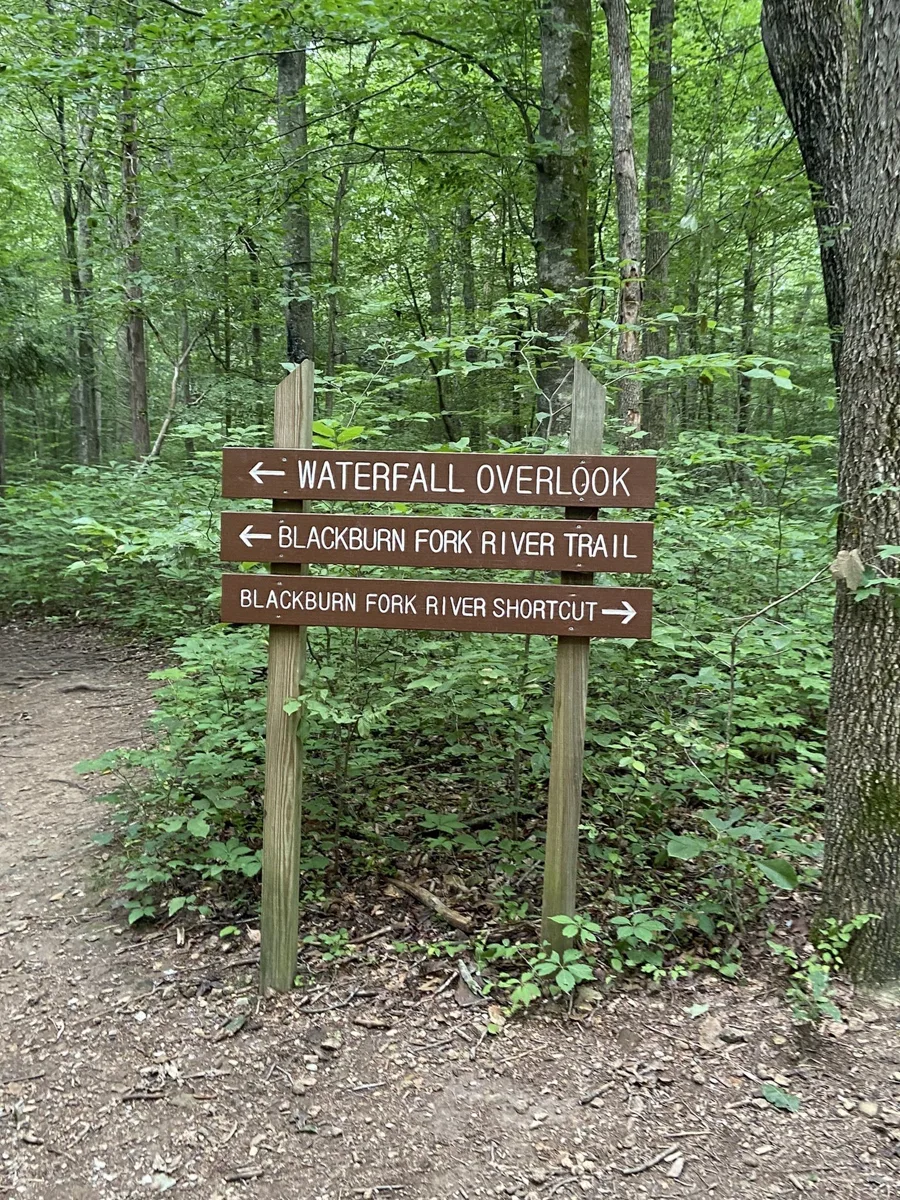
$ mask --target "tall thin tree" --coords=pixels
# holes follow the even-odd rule
[[[278,127],[286,169],[286,184],[282,222],[284,238],[286,303],[286,354],[288,362],[299,363],[314,356],[314,313],[312,295],[312,250],[307,158],[308,142],[306,91],[307,54],[305,47],[278,52],[277,57]]]
[[[539,320],[549,348],[538,377],[540,389],[539,406],[548,414],[550,431],[558,434],[567,431],[570,423],[571,365],[564,357],[566,344],[587,341],[588,225],[588,192],[590,169],[591,0],[543,0],[539,10],[541,61],[541,99],[534,213],[534,232],[539,286],[565,299],[542,307]]]
[[[648,78],[649,103],[645,198],[645,235],[644,300],[648,316],[643,333],[642,355],[646,358],[668,356],[670,325],[666,322],[654,322],[653,318],[668,308],[669,224],[671,215],[674,102],[672,83],[672,55],[675,0],[653,0],[650,12]],[[659,445],[664,441],[668,423],[668,389],[664,380],[644,385],[643,423],[652,445]]]
[[[150,452],[150,433],[148,403],[148,373],[144,305],[142,248],[142,213],[139,187],[140,153],[138,130],[138,70],[135,50],[138,22],[137,11],[133,10],[126,29],[124,43],[125,61],[121,99],[121,146],[123,197],[123,229],[126,320],[125,329],[128,381],[127,385],[133,448],[136,457],[145,458]]]
[[[625,0],[603,0],[607,24],[610,66],[610,104],[618,226],[618,250],[620,274],[618,358],[625,372],[618,386],[618,411],[624,439],[641,427],[641,380],[628,368],[640,359],[639,321],[642,297],[641,274],[641,231],[632,110],[632,76],[629,23]]]

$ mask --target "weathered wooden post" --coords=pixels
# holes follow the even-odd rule
[[[590,638],[558,636],[557,647],[541,932],[542,938],[552,949],[562,952],[572,941],[563,936],[562,926],[551,918],[561,915],[573,916],[575,911],[588,679],[589,673]],[[580,455],[602,455],[606,397],[605,390],[579,361],[574,362],[569,453]],[[593,573],[563,571],[560,576],[561,585],[591,585]],[[594,520],[598,509],[566,507],[565,518],[572,520]]]
[[[269,625],[268,674],[262,878],[260,966],[260,993],[290,990],[296,973],[298,938],[299,868],[302,797],[302,746],[298,737],[299,711],[285,713],[286,702],[297,697],[306,664],[306,626]],[[275,395],[273,447],[304,450],[312,446],[314,387],[314,364],[307,359],[278,385]],[[272,506],[275,512],[305,511],[309,506],[304,501],[275,499]],[[304,565],[280,563],[270,566],[281,575],[303,574]]]

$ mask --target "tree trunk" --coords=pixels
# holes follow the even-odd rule
[[[845,244],[848,236],[852,143],[849,96],[857,21],[855,0],[762,0],[762,34],[771,73],[797,137],[810,187],[818,233],[835,377],[838,381],[845,299]]]
[[[900,545],[900,380],[900,194],[896,178],[897,148],[900,143],[900,109],[893,101],[900,91],[900,10],[895,0],[869,0],[862,8],[859,60],[854,79],[852,144],[855,162],[850,194],[850,227],[841,244],[846,257],[844,335],[840,362],[839,551],[856,551],[880,583],[861,601],[850,577],[838,582],[834,630],[834,659],[828,738],[826,857],[823,884],[823,914],[842,922],[868,912],[877,916],[850,945],[849,962],[857,983],[896,994],[900,978],[900,616],[897,605],[898,558],[878,559],[878,547]]]
[[[286,313],[286,361],[297,363],[314,358],[314,317],[311,291],[312,275],[312,256],[308,182],[306,88],[306,48],[301,48],[277,53],[278,129],[288,167],[286,176],[289,180],[284,201],[283,226],[285,261]]]
[[[241,237],[250,262],[249,273],[249,283],[251,318],[250,341],[251,373],[257,388],[254,419],[256,424],[263,427],[267,424],[267,406],[262,397],[263,369],[263,341],[261,320],[262,308],[259,246],[252,237],[241,231]]]
[[[472,236],[473,221],[471,207],[467,201],[458,207],[455,217],[456,254],[460,275],[460,287],[464,318],[464,332],[467,336],[476,330],[476,291]],[[457,409],[469,409],[469,433],[472,449],[482,449],[484,440],[483,406],[477,402],[476,376],[465,376],[457,381]],[[466,362],[473,363],[479,361],[479,349],[475,346],[467,345],[465,353]]]
[[[756,232],[752,229],[747,232],[746,257],[743,275],[740,350],[742,356],[752,355],[754,350],[756,313],[755,306],[755,299],[758,282],[756,259]],[[752,396],[752,378],[748,377],[744,371],[738,370],[736,428],[739,435],[749,431]]]
[[[143,304],[141,230],[142,219],[139,190],[139,171],[140,167],[136,95],[138,80],[135,56],[137,18],[133,16],[124,39],[126,62],[122,95],[122,176],[123,182],[127,369],[128,373],[128,392],[133,448],[136,457],[143,459],[150,453],[147,358]]]
[[[564,296],[568,299],[541,307],[539,318],[547,352],[538,373],[539,409],[548,415],[541,432],[558,435],[567,433],[570,423],[572,365],[564,359],[566,345],[588,340],[587,297],[582,291],[588,285],[588,190],[590,174],[590,130],[591,0],[542,0],[539,13],[541,57],[540,151],[536,158],[536,187],[534,211],[534,233],[539,287]]]
[[[638,329],[642,295],[640,276],[641,262],[641,245],[638,186],[635,162],[632,110],[632,88],[630,40],[625,0],[604,0],[608,34],[611,81],[611,99],[610,104],[618,226],[618,255],[620,264],[619,335],[616,355],[625,368],[639,360],[640,352]],[[618,388],[618,412],[622,428],[621,435],[626,444],[630,434],[641,428],[641,383],[635,375],[621,379]]]
[[[5,386],[2,380],[0,380],[0,497],[4,496],[7,479],[6,454],[5,411]]]
[[[186,411],[191,399],[191,377],[190,354],[194,343],[190,334],[190,315],[186,296],[183,291],[178,305],[179,327],[179,361],[181,365],[179,374],[180,398],[181,407]],[[180,241],[180,232],[176,226],[176,241],[174,257],[177,278],[184,278],[183,269],[183,253]],[[185,459],[189,465],[194,461],[196,450],[194,439],[187,436],[184,440]]]
[[[93,348],[90,335],[83,270],[79,255],[77,188],[70,147],[64,96],[58,95],[54,105],[59,141],[58,152],[62,178],[62,209],[67,280],[64,296],[74,309],[74,324],[73,337],[77,369],[77,379],[70,393],[70,415],[74,460],[82,466],[96,460],[92,453],[88,408],[93,402],[95,370]]]
[[[642,351],[644,357],[668,358],[669,352],[669,325],[665,323],[652,324],[652,317],[668,308],[668,270],[674,104],[672,85],[672,52],[675,0],[653,0],[651,9],[648,78],[649,104],[645,201],[646,205],[646,226],[644,288],[644,303],[651,319],[645,326]],[[645,383],[643,399],[643,421],[650,445],[659,446],[665,439],[668,421],[668,388],[665,380]]]

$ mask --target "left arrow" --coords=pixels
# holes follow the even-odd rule
[[[262,477],[269,476],[285,476],[286,472],[283,470],[267,470],[263,469],[263,462],[259,461],[249,472],[250,475],[258,485],[262,485],[264,481]]]
[[[254,527],[249,523],[241,532],[239,536],[241,540],[247,547],[252,548],[252,544],[254,540],[271,540],[272,535],[268,533],[256,533],[252,532]]]

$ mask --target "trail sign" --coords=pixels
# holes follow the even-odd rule
[[[357,579],[243,574],[222,575],[222,621],[276,625],[331,626],[519,634],[553,634],[572,637],[643,638],[651,637],[652,597],[651,589],[519,584],[476,583],[418,580]]]
[[[578,852],[591,638],[650,638],[652,618],[651,589],[593,586],[594,572],[642,572],[651,570],[653,526],[645,523],[597,521],[599,508],[651,508],[655,498],[656,461],[653,457],[602,456],[605,392],[580,362],[573,363],[569,455],[529,455],[311,450],[314,372],[308,359],[279,385],[275,396],[274,448],[228,448],[223,455],[223,496],[274,500],[272,512],[222,514],[222,558],[229,562],[269,562],[270,574],[227,573],[222,578],[222,621],[269,625],[262,879],[260,989],[289,990],[296,971],[302,787],[299,705],[308,626],[557,635],[541,930],[542,940],[561,953],[570,942],[556,917],[575,914]],[[560,572],[560,582],[551,584],[308,576],[309,563]],[[309,500],[399,504],[451,504],[565,508],[564,521],[308,512]]]
[[[652,567],[653,527],[651,523],[435,517],[418,517],[224,512],[221,527],[221,557],[224,562],[323,563],[357,565],[432,567],[505,570],[609,572],[624,573],[648,572]]]
[[[656,458],[631,456],[373,452],[330,450],[295,450],[252,448],[226,448],[223,453],[223,496],[230,498],[259,498],[479,504],[518,506],[578,506],[586,508],[650,508],[655,500]]]

